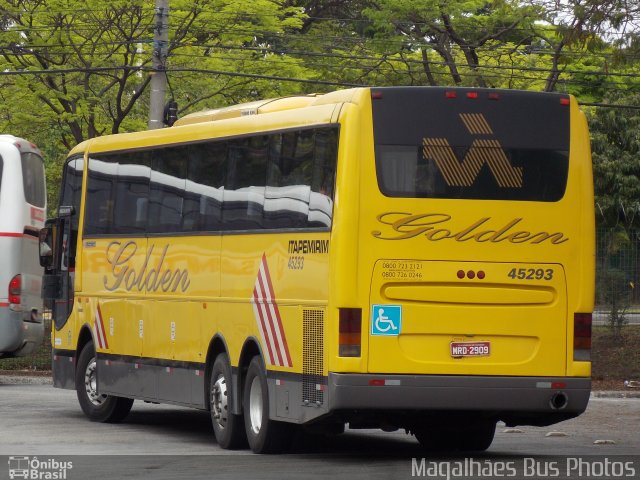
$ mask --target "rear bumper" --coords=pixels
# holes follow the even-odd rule
[[[29,354],[41,344],[44,336],[44,325],[40,316],[34,323],[31,318],[31,312],[17,311],[13,311],[7,306],[0,306],[0,353],[13,356],[20,356]]]
[[[587,406],[591,389],[591,378],[543,377],[452,376],[408,375],[379,375],[330,373],[328,379],[330,410],[357,409],[383,410],[388,409],[460,411],[475,411],[494,412],[498,414],[561,414],[573,417],[583,412]],[[566,402],[558,402],[566,397]]]

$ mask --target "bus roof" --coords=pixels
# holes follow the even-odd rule
[[[320,105],[349,102],[352,101],[355,93],[364,89],[362,88],[356,88],[332,92],[325,94],[310,94],[302,96],[298,96],[284,97],[257,101],[239,104],[217,109],[212,109],[193,113],[185,116],[177,120],[173,126],[177,126],[221,120],[243,116],[264,114]]]
[[[16,147],[22,152],[30,152],[35,153],[41,157],[42,157],[42,153],[36,145],[22,138],[18,137],[8,134],[0,134],[0,142],[13,144]]]
[[[166,143],[180,143],[186,134],[180,133],[182,128],[193,128],[198,131],[189,130],[189,139],[200,137],[204,139],[211,136],[211,127],[215,125],[220,127],[230,121],[235,122],[244,117],[255,117],[264,114],[278,114],[285,111],[298,110],[302,111],[308,107],[323,107],[345,103],[358,103],[359,95],[369,89],[361,88],[356,88],[333,92],[321,95],[315,94],[293,97],[286,97],[252,102],[190,114],[177,121],[172,128],[167,128],[103,136],[83,141],[70,151],[69,156],[75,155],[87,151],[98,152],[113,151],[135,147],[140,149]],[[308,118],[321,123],[331,122],[333,112],[332,108],[324,108],[322,114],[317,111]],[[280,122],[296,122],[281,116]]]

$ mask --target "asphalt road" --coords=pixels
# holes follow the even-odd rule
[[[402,432],[387,433],[373,430],[349,430],[343,435],[328,437],[299,435],[290,454],[277,456],[254,455],[249,450],[227,451],[218,447],[213,436],[208,413],[178,407],[137,402],[125,422],[117,425],[93,423],[86,419],[79,408],[74,391],[53,389],[50,385],[22,384],[0,377],[0,479],[9,478],[10,467],[18,464],[17,458],[37,458],[42,470],[55,469],[68,460],[74,467],[65,471],[64,479],[137,478],[151,479],[228,478],[240,479],[257,478],[347,478],[351,480],[377,478],[411,478],[414,473],[429,473],[419,467],[425,455],[416,440]],[[564,457],[550,457],[555,455],[574,456],[593,455],[592,459],[631,459],[635,466],[634,475],[622,478],[640,478],[640,457],[617,457],[617,455],[640,455],[640,399],[592,398],[587,412],[580,417],[551,427],[509,429],[499,424],[493,445],[486,453],[473,455],[474,461],[495,464],[514,462],[521,466],[525,460],[540,469],[552,467],[555,460],[567,461]],[[465,457],[426,457],[425,470],[433,461],[439,464],[464,461]],[[560,475],[560,478],[595,478],[582,475],[570,477]]]

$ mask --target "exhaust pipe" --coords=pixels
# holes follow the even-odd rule
[[[561,392],[553,395],[550,400],[550,407],[554,410],[561,410],[565,408],[568,404],[568,397],[565,393]]]

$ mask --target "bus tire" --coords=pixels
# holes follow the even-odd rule
[[[487,450],[490,446],[494,438],[496,426],[496,421],[487,420],[476,423],[469,426],[463,431],[463,437],[460,439],[459,446],[460,451],[476,451],[478,452]]]
[[[226,449],[237,449],[246,446],[246,439],[242,417],[241,415],[233,415],[232,408],[235,393],[232,386],[231,368],[227,353],[220,353],[216,358],[213,365],[211,373],[209,389],[210,411],[211,419],[215,437],[220,447]]]
[[[294,425],[289,423],[274,421],[269,418],[269,401],[267,380],[265,370],[259,356],[254,356],[247,371],[243,392],[243,407],[245,428],[248,442],[251,449],[254,453],[264,454],[271,453],[282,453],[290,447],[293,436]]]
[[[83,348],[78,358],[75,375],[75,383],[78,400],[83,411],[88,418],[92,421],[108,423],[116,423],[122,421],[129,413],[133,403],[133,399],[126,398],[108,395],[101,395],[97,393],[96,365],[97,367],[95,350],[92,342],[88,342]]]
[[[487,450],[490,446],[494,438],[496,423],[495,421],[487,420],[462,426],[460,425],[450,425],[442,427],[421,427],[413,429],[414,435],[424,449],[430,452],[474,451],[478,452]]]

